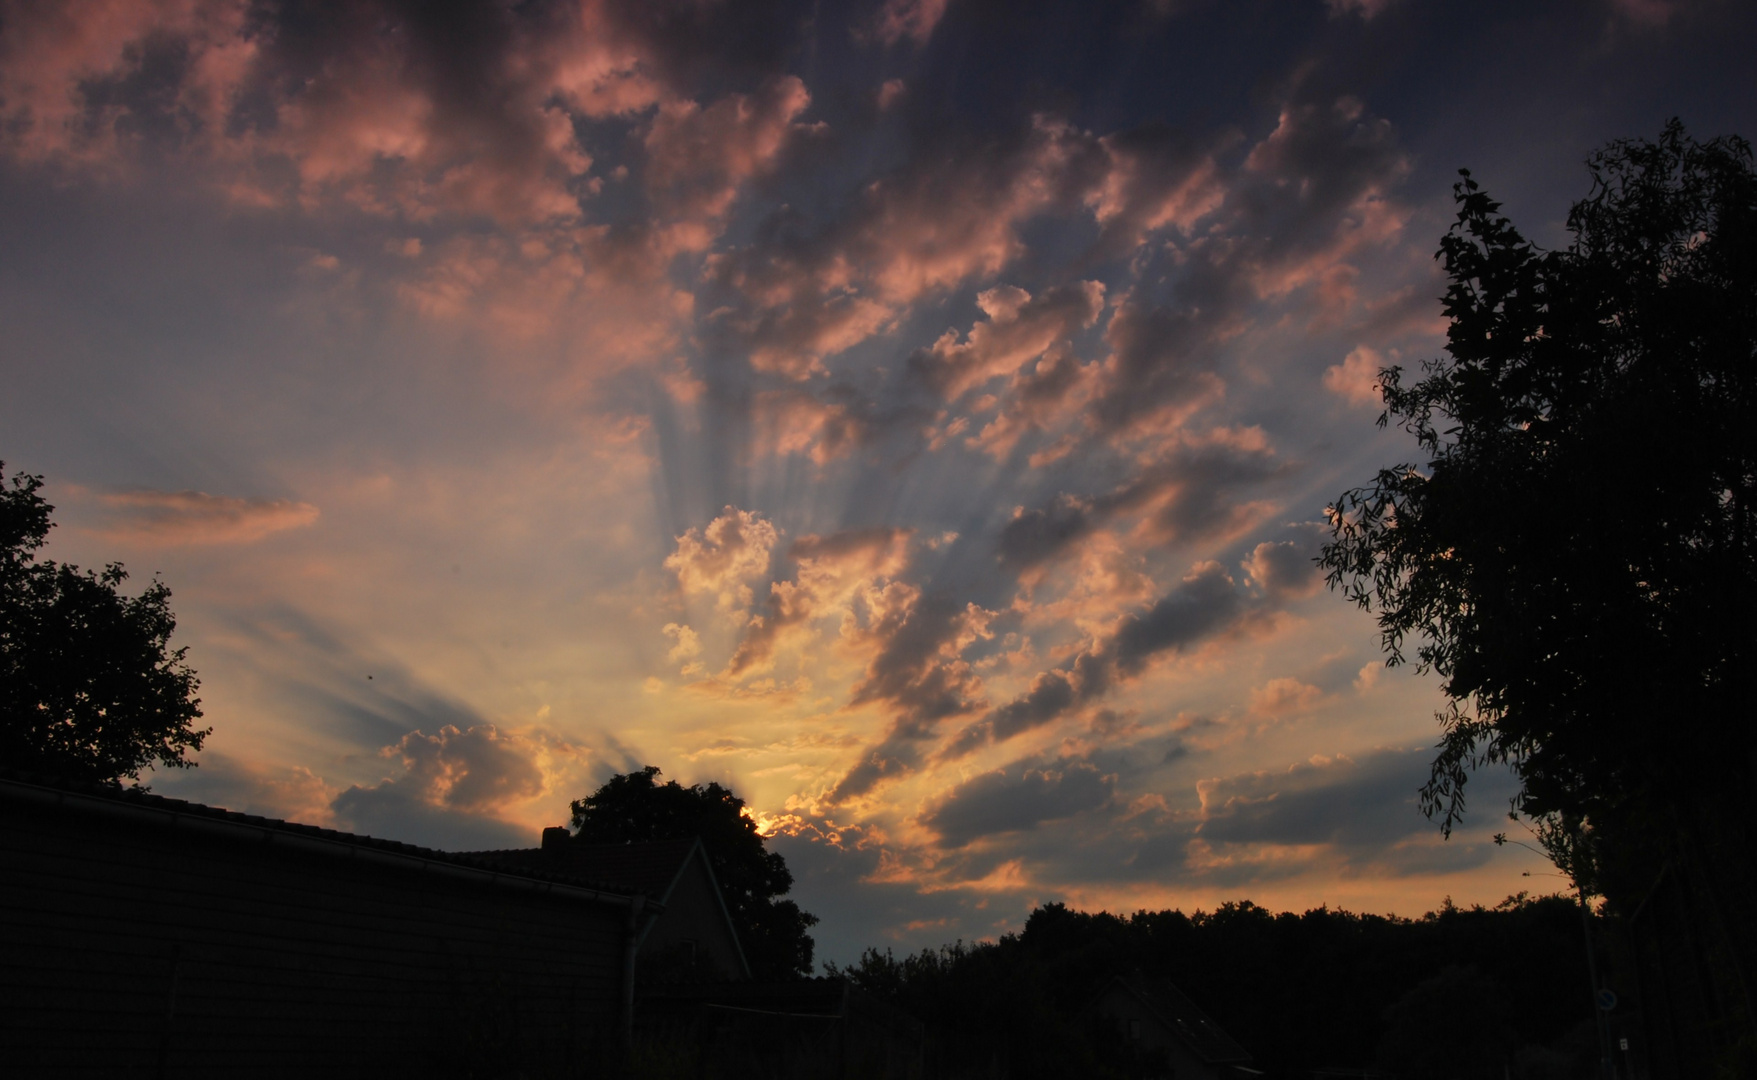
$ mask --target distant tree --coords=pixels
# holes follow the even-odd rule
[[[753,974],[760,979],[785,979],[812,975],[814,942],[807,931],[819,920],[784,897],[794,882],[781,854],[768,851],[753,819],[744,813],[745,802],[718,782],[684,787],[673,780],[657,784],[661,769],[649,765],[639,771],[616,775],[591,795],[572,803],[572,823],[577,841],[588,843],[622,843],[701,838]]]
[[[1463,810],[1468,772],[1485,761],[1510,764],[1522,783],[1513,809],[1539,820],[1538,836],[1581,885],[1633,909],[1666,864],[1688,867],[1705,918],[1718,927],[1748,1023],[1757,939],[1757,843],[1749,801],[1757,785],[1757,718],[1747,687],[1757,656],[1757,238],[1757,183],[1749,145],[1737,137],[1695,142],[1675,120],[1657,141],[1617,141],[1589,158],[1593,188],[1569,213],[1567,249],[1541,252],[1526,240],[1466,171],[1454,191],[1459,215],[1438,253],[1447,274],[1448,355],[1425,363],[1420,378],[1406,384],[1401,367],[1382,370],[1383,426],[1393,421],[1414,437],[1426,461],[1396,465],[1340,497],[1331,511],[1333,537],[1319,558],[1331,585],[1377,616],[1389,664],[1403,663],[1412,638],[1419,669],[1438,674],[1450,705],[1438,716],[1444,734],[1422,800],[1448,831]]]
[[[928,1028],[929,1059],[945,1075],[1007,1075],[1022,1077],[1163,1077],[1166,1069],[1128,1053],[1119,1032],[1092,1023],[1088,1007],[1112,976],[1137,974],[1171,980],[1254,1056],[1250,1066],[1277,1077],[1306,1077],[1323,1067],[1365,1070],[1377,1056],[1400,1063],[1402,1077],[1477,1075],[1486,1067],[1499,1080],[1509,1059],[1548,1060],[1569,1077],[1594,1057],[1575,1035],[1592,1027],[1578,909],[1568,899],[1520,894],[1493,909],[1446,906],[1417,920],[1357,914],[1331,909],[1274,913],[1244,900],[1207,912],[1141,911],[1129,916],[1084,912],[1051,902],[1032,910],[1021,932],[974,944],[958,943],[903,956],[870,947],[854,963],[828,971],[918,1017]],[[1448,1056],[1431,1073],[1419,1059],[1429,1034]],[[1540,1074],[1515,1068],[1513,1077],[1532,1080]]]
[[[185,754],[199,749],[209,731],[191,727],[200,716],[196,674],[184,662],[186,650],[168,648],[176,622],[169,606],[170,589],[156,579],[136,598],[118,592],[128,575],[119,563],[95,572],[36,558],[51,526],[52,507],[38,494],[43,478],[19,472],[6,485],[0,461],[0,764],[31,772],[105,783],[137,778],[142,767],[194,767]]]

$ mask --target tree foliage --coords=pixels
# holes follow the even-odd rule
[[[1396,366],[1381,372],[1382,426],[1393,422],[1413,436],[1426,461],[1396,465],[1339,498],[1331,511],[1333,536],[1320,558],[1331,585],[1376,614],[1390,664],[1414,660],[1440,677],[1449,702],[1423,806],[1449,829],[1462,812],[1469,770],[1488,761],[1509,763],[1522,782],[1514,809],[1539,819],[1538,836],[1584,888],[1616,892],[1596,876],[1621,874],[1632,907],[1665,862],[1692,862],[1715,882],[1717,916],[1749,961],[1748,918],[1736,915],[1754,884],[1748,801],[1757,765],[1757,730],[1743,684],[1754,662],[1752,608],[1757,588],[1757,180],[1748,143],[1732,137],[1697,143],[1674,120],[1657,141],[1617,141],[1589,158],[1593,187],[1566,219],[1571,241],[1564,250],[1542,251],[1525,239],[1467,171],[1455,189],[1458,218],[1438,250],[1447,278],[1448,349],[1411,380]]]
[[[659,768],[650,765],[638,771],[614,776],[593,794],[571,804],[576,840],[587,843],[622,843],[701,838],[754,976],[762,980],[810,976],[814,943],[807,930],[819,920],[784,897],[794,882],[781,854],[768,851],[753,819],[744,813],[745,801],[718,783],[685,787],[673,780],[658,784]]]
[[[52,525],[52,508],[39,494],[43,478],[19,473],[7,484],[0,479],[0,762],[13,769],[103,783],[137,778],[142,767],[192,767],[188,752],[199,750],[208,732],[191,727],[201,717],[195,672],[185,663],[186,650],[168,647],[175,625],[167,587],[156,579],[136,598],[119,592],[128,575],[119,563],[95,572],[36,558]]]
[[[924,1020],[929,1032],[929,1063],[942,1075],[1145,1077],[1165,1075],[1164,1062],[1131,1052],[1124,1033],[1096,1022],[1087,1009],[1109,978],[1136,974],[1169,978],[1254,1056],[1249,1066],[1276,1077],[1305,1077],[1322,1068],[1412,1065],[1410,1048],[1437,1041],[1451,1053],[1450,1076],[1486,1080],[1539,1075],[1520,1067],[1521,1058],[1560,1058],[1569,1066],[1591,1062],[1590,1016],[1579,912],[1567,898],[1518,895],[1494,909],[1445,907],[1416,920],[1327,909],[1276,913],[1244,900],[1209,911],[1142,911],[1129,915],[1082,912],[1053,902],[1034,909],[1021,932],[990,942],[958,943],[903,956],[868,948],[854,964],[829,970]],[[1445,1016],[1430,1007],[1457,987],[1468,991]],[[1399,1075],[1428,1076],[1417,1068]]]

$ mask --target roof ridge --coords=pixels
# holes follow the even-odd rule
[[[38,774],[0,766],[0,794],[20,794],[28,790],[122,806],[148,813],[162,813],[255,829],[483,871],[632,896],[625,885],[587,880],[578,876],[531,867],[518,867],[481,857],[479,852],[452,852],[374,836],[251,814],[156,794],[140,786],[126,787]]]

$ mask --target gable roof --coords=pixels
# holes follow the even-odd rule
[[[703,870],[746,978],[750,971],[739,937],[705,848],[699,838],[616,844],[588,844],[575,841],[562,829],[545,830],[543,847],[462,853],[469,857],[495,864],[541,872],[560,873],[614,884],[618,888],[651,897],[662,909],[694,861]],[[640,936],[643,943],[654,922],[650,920],[644,925]]]
[[[1209,1064],[1235,1063],[1251,1060],[1251,1055],[1225,1032],[1176,986],[1168,979],[1134,975],[1115,977],[1106,989],[1119,985],[1142,1004],[1160,1024],[1179,1036],[1199,1058]]]
[[[583,877],[566,865],[550,867],[524,866],[331,829],[248,814],[152,794],[143,789],[88,783],[0,769],[0,801],[56,807],[68,812],[120,817],[175,829],[193,829],[338,857],[371,861],[517,887],[535,889],[627,907],[639,890],[603,880]],[[661,910],[664,902],[652,896]]]
[[[682,875],[700,840],[691,839],[621,844],[584,844],[571,841],[537,848],[492,850],[460,853],[469,857],[498,864],[604,882],[614,882],[625,889],[641,893],[662,903]]]

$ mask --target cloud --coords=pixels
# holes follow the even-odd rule
[[[1220,563],[1210,560],[1195,564],[1181,582],[1145,609],[1129,612],[1109,622],[1109,629],[1059,669],[1039,673],[1026,692],[967,726],[940,750],[940,760],[954,760],[985,746],[1061,720],[1108,692],[1118,682],[1138,677],[1152,662],[1268,623],[1276,611],[1319,590],[1323,580],[1310,560],[1322,538],[1321,527],[1310,523],[1289,527],[1294,539],[1258,543],[1241,565],[1259,591],[1254,595],[1233,578]],[[1133,595],[1136,590],[1125,588],[1117,595]]]
[[[752,605],[753,596],[749,580],[767,574],[771,551],[780,537],[774,525],[756,513],[729,506],[702,530],[691,529],[676,539],[677,549],[665,559],[664,566],[674,573],[685,595],[705,595],[714,597],[717,609],[724,614],[740,615]]]
[[[831,802],[841,802],[870,793],[880,782],[903,776],[921,761],[923,743],[935,736],[941,720],[966,715],[983,707],[981,682],[963,654],[970,645],[992,635],[987,626],[995,614],[974,604],[959,605],[939,593],[925,596],[913,586],[895,582],[886,589],[867,628],[857,634],[873,649],[873,656],[851,696],[850,707],[872,704],[885,705],[893,718],[883,739],[863,753],[830,793]]]
[[[147,546],[186,546],[254,543],[276,532],[312,525],[320,516],[317,506],[288,499],[265,500],[215,496],[200,492],[133,491],[97,495],[98,502],[111,512],[112,522],[99,530],[106,539]]]
[[[415,730],[379,753],[402,767],[400,773],[369,786],[352,785],[334,798],[330,810],[343,826],[404,841],[448,848],[527,846],[533,841],[533,830],[506,822],[506,816],[550,791],[552,775],[568,771],[584,754],[582,749],[541,730],[505,731],[489,723],[461,729],[453,725],[442,726],[431,735]]]
[[[128,90],[143,88],[145,64],[180,44],[185,53],[176,92],[160,103],[172,134],[187,135],[192,127],[210,127],[225,116],[242,70],[254,60],[258,49],[246,37],[250,5],[240,0],[153,3],[140,0],[111,0],[80,8],[56,4],[11,4],[0,26],[0,111],[10,150],[28,160],[66,160],[95,165],[113,158],[122,142],[141,127],[138,109],[128,101]]]
[[[980,684],[961,655],[973,642],[991,636],[987,626],[995,613],[970,603],[960,605],[941,594],[922,595],[916,587],[895,582],[885,589],[868,626],[859,634],[878,647],[861,680],[854,687],[849,707],[882,702],[894,708],[910,730],[925,729],[941,719],[970,712],[980,704],[976,697]]]
[[[944,14],[950,0],[885,0],[875,18],[872,33],[883,44],[889,46],[907,38],[916,46],[925,45]]]
[[[960,848],[987,836],[1030,830],[1046,822],[1063,819],[1108,805],[1114,796],[1116,776],[1105,774],[1087,760],[1062,760],[1041,768],[1025,767],[1016,772],[1004,768],[961,783],[923,815],[922,824],[936,832],[943,847]]]
[[[1270,598],[1279,602],[1298,600],[1315,594],[1323,588],[1324,578],[1315,561],[1328,534],[1327,528],[1317,523],[1306,523],[1288,527],[1294,535],[1292,539],[1281,541],[1265,541],[1257,545],[1240,565],[1253,582]]]
[[[1356,14],[1365,21],[1369,21],[1391,6],[1397,0],[1325,0],[1333,18]]]
[[[1217,429],[1205,435],[1168,437],[1155,451],[1157,457],[1132,478],[1102,495],[1086,496],[1062,493],[1045,506],[1028,509],[1019,506],[996,540],[997,558],[1003,566],[1023,571],[1063,555],[1096,530],[1119,519],[1132,519],[1141,540],[1157,543],[1231,537],[1252,525],[1270,508],[1262,502],[1238,499],[1244,491],[1273,479],[1284,471],[1260,429]]]
[[[1217,562],[1198,563],[1177,587],[1140,615],[1128,615],[1119,623],[1112,642],[1114,662],[1118,671],[1125,676],[1138,673],[1150,659],[1166,653],[1186,650],[1203,640],[1234,628],[1252,613],[1234,581]]]
[[[998,742],[1062,719],[1110,690],[1119,681],[1138,677],[1151,662],[1165,655],[1188,651],[1203,643],[1241,631],[1268,618],[1274,607],[1242,590],[1218,562],[1206,561],[1195,564],[1180,584],[1143,611],[1129,613],[1116,621],[1113,633],[1076,654],[1062,669],[1040,674],[1025,694],[995,709],[954,737],[941,752],[942,761],[961,757],[991,742]]]
[[[1378,405],[1382,402],[1379,391],[1379,376],[1382,369],[1388,366],[1383,355],[1369,346],[1361,345],[1350,351],[1341,364],[1328,367],[1323,374],[1323,386],[1353,404]]]
[[[1103,232],[1098,250],[1109,255],[1129,255],[1152,234],[1169,228],[1186,234],[1224,205],[1228,187],[1217,157],[1231,149],[1241,138],[1235,131],[1222,131],[1205,145],[1162,124],[1152,123],[1099,138],[1106,165],[1083,198]]]
[[[1083,281],[1053,287],[1035,298],[1023,289],[1002,285],[977,294],[977,305],[989,319],[975,323],[962,341],[954,330],[947,330],[934,344],[909,356],[908,371],[949,402],[998,377],[1011,376],[1075,330],[1093,325],[1103,307],[1104,285],[1095,281]]]
[[[726,675],[735,678],[769,667],[778,649],[790,641],[810,638],[814,621],[827,616],[840,616],[846,633],[855,627],[857,599],[871,609],[883,610],[887,584],[905,568],[911,529],[880,528],[844,531],[826,536],[807,535],[794,543],[787,554],[796,567],[792,580],[773,582],[761,613],[753,617],[727,665]]]
[[[863,186],[849,209],[827,222],[815,222],[790,206],[779,207],[766,218],[752,243],[714,255],[708,261],[709,284],[717,298],[710,317],[718,348],[747,358],[759,370],[802,376],[817,371],[822,361],[892,327],[902,311],[922,297],[955,288],[976,277],[992,277],[1025,251],[1017,230],[1021,223],[1055,206],[1076,207],[1080,180],[1071,163],[1095,154],[1095,140],[1059,120],[1041,115],[1026,129],[992,145],[956,148],[950,154],[917,156],[900,169]]]
[[[1167,298],[1134,293],[1121,297],[1105,336],[1112,353],[1103,366],[1092,414],[1099,433],[1108,438],[1153,437],[1178,428],[1193,412],[1217,399],[1226,389],[1217,371],[1220,345],[1242,332],[1262,301],[1284,301],[1303,290],[1315,321],[1335,320],[1354,303],[1355,268],[1347,261],[1370,247],[1387,245],[1399,235],[1409,213],[1389,196],[1411,168],[1387,121],[1370,117],[1359,100],[1346,96],[1307,98],[1297,86],[1271,134],[1251,147],[1241,166],[1214,181],[1225,194],[1216,208],[1206,196],[1198,203],[1213,221],[1205,233],[1171,244],[1159,262],[1176,286]]]
[[[1322,692],[1318,687],[1290,677],[1271,679],[1266,685],[1251,690],[1249,698],[1250,706],[1253,711],[1268,716],[1277,716],[1308,711],[1316,705],[1322,697]]]
[[[1375,849],[1415,834],[1437,831],[1435,826],[1419,811],[1417,791],[1428,775],[1428,752],[1420,749],[1383,749],[1356,756],[1315,757],[1279,771],[1255,771],[1199,781],[1197,788],[1201,807],[1196,834],[1211,844],[1338,845],[1344,847]]]
[[[336,788],[306,766],[282,766],[253,761],[216,750],[211,742],[199,753],[199,769],[154,774],[151,787],[162,794],[245,813],[306,824],[331,826],[330,804],[337,793]]]
[[[776,78],[756,95],[733,94],[702,109],[683,84],[731,61],[725,46],[774,29],[770,12],[751,9],[730,17],[716,5],[634,5],[592,0],[566,5],[403,5],[385,1],[350,4],[322,19],[304,19],[233,0],[110,0],[76,15],[49,5],[13,6],[0,33],[0,87],[10,148],[25,158],[125,164],[138,147],[151,144],[202,162],[214,187],[245,204],[317,207],[331,202],[423,223],[444,216],[487,218],[507,227],[574,221],[603,184],[579,135],[578,122],[654,115],[646,133],[657,202],[675,218],[668,233],[670,246],[695,251],[741,180],[766,165],[807,96],[797,79]],[[772,42],[745,52],[758,68],[774,59]],[[705,61],[704,38],[715,39],[719,57]]]
[[[701,648],[698,635],[690,626],[673,623],[668,623],[661,629],[664,635],[673,639],[674,643],[668,654],[668,659],[674,662],[685,662],[691,660],[700,654]]]
[[[773,81],[756,94],[732,94],[704,109],[692,100],[669,101],[660,106],[643,140],[648,156],[646,181],[667,238],[660,246],[664,253],[704,250],[716,238],[741,183],[771,168],[795,128],[793,120],[809,106],[811,98],[803,82],[793,75]]]

